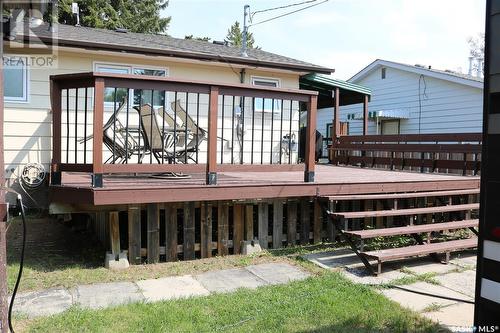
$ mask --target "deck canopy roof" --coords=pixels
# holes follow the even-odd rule
[[[365,96],[371,97],[371,90],[366,87],[341,80],[331,78],[321,75],[313,73],[300,77],[300,89],[314,90],[319,92],[318,103],[318,108],[334,107],[334,91],[338,87],[340,95],[339,102],[340,106],[363,103]]]

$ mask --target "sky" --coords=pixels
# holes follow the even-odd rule
[[[249,31],[253,33],[257,44],[264,50],[335,69],[334,77],[341,79],[348,79],[376,59],[381,59],[411,64],[429,65],[437,69],[448,69],[467,73],[469,50],[467,39],[484,31],[485,1],[481,0],[329,0],[329,1],[309,9],[259,25],[251,26]],[[168,32],[171,36],[182,38],[186,35],[207,36],[216,40],[223,40],[229,27],[237,20],[243,22],[243,5],[249,4],[251,12],[259,10],[305,1],[296,0],[170,0],[168,8],[161,14],[173,17]],[[255,14],[253,18],[254,23],[288,12],[300,6],[281,10]]]

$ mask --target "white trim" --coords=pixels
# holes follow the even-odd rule
[[[256,102],[258,100],[262,100],[262,107],[256,107],[256,112],[260,111],[266,113],[277,113],[281,112],[281,105],[278,100],[274,100],[274,109],[271,103],[271,107],[266,107],[264,104],[264,98],[255,98]],[[250,80],[252,85],[257,86],[262,86],[255,83],[257,81],[272,83],[276,84],[276,88],[280,88],[281,86],[281,80],[278,78],[268,77],[258,76],[254,76],[252,75]]]
[[[27,56],[18,55],[4,54],[3,57],[6,58],[13,57],[24,58],[24,65],[22,66],[23,72],[23,79],[24,77],[23,86],[23,97],[12,97],[4,96],[4,103],[27,104],[30,102],[30,72],[29,67],[27,64],[28,60]],[[3,58],[2,61],[3,63]]]
[[[483,298],[493,301],[500,304],[500,283],[484,278],[482,278],[481,283],[481,291],[480,293]]]
[[[100,65],[109,67],[114,68],[112,67],[119,68],[128,68],[130,74],[133,74],[133,69],[137,69],[137,68],[141,69],[162,70],[166,71],[165,72],[165,76],[168,77],[169,75],[169,68],[167,67],[163,67],[151,65],[139,64],[122,63],[118,62],[107,62],[99,61],[95,60],[94,62],[93,60],[93,71],[97,71],[96,68]]]
[[[483,245],[483,257],[492,260],[499,262],[500,262],[500,243],[488,240],[484,240]]]
[[[268,77],[260,76],[256,76],[252,75],[251,78],[251,84],[254,85],[258,85],[254,83],[256,82],[254,81],[259,81],[276,83],[278,85],[275,87],[280,88],[281,86],[281,80],[280,78]]]
[[[388,67],[417,74],[435,78],[480,89],[483,89],[483,82],[454,75],[452,73],[448,74],[447,73],[405,64],[398,63],[381,59],[377,59],[350,78],[346,82],[357,83],[373,71],[381,67]]]

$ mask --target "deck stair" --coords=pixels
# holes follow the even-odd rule
[[[459,189],[442,191],[393,193],[380,194],[340,195],[323,196],[319,198],[328,204],[327,214],[332,227],[337,232],[346,240],[370,272],[376,275],[381,273],[383,262],[424,255],[429,255],[440,261],[437,253],[446,253],[445,263],[448,262],[450,252],[477,247],[477,237],[445,241],[433,241],[432,234],[450,230],[469,229],[477,235],[478,220],[472,218],[473,212],[479,210],[479,203],[474,202],[480,189]],[[413,237],[418,244],[410,246],[369,251],[364,251],[364,241],[368,239],[407,235]],[[398,217],[406,223],[401,226],[395,226],[389,225],[384,228],[380,220]],[[387,204],[381,206],[379,202],[394,201],[393,207],[388,209]],[[358,207],[366,208],[367,201],[371,201],[373,210],[362,210]],[[378,220],[375,228],[369,228],[368,223],[374,219]],[[377,264],[377,270],[375,270],[369,260],[375,260]],[[398,204],[404,203],[406,207],[398,209]],[[353,209],[347,210],[348,202]],[[428,199],[433,205],[427,205]]]

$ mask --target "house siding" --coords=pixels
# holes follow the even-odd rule
[[[52,130],[51,125],[52,117],[50,108],[49,75],[93,71],[95,62],[101,62],[126,65],[131,64],[167,68],[170,77],[200,81],[209,81],[225,83],[240,83],[239,71],[229,66],[212,64],[202,65],[174,59],[139,56],[129,56],[100,53],[86,50],[68,51],[61,50],[58,54],[58,63],[56,69],[45,69],[29,68],[29,99],[27,103],[19,103],[5,102],[4,137],[6,178],[11,180],[19,176],[25,164],[34,162],[43,164],[48,172],[51,159],[51,136]],[[247,69],[245,81],[249,84],[252,76],[275,78],[280,79],[281,87],[299,89],[299,74],[280,72],[274,72],[270,70],[255,70]],[[6,49],[5,55],[16,54],[12,50]],[[200,119],[201,126],[206,127],[206,119]],[[230,123],[226,120],[225,127]],[[299,117],[294,114],[294,119]],[[293,128],[298,128],[298,124]]]
[[[482,132],[482,126],[483,90],[481,89],[423,75],[423,79],[418,74],[393,68],[386,67],[386,78],[381,80],[381,68],[376,69],[361,79],[353,83],[365,86],[372,90],[371,100],[369,104],[369,111],[404,109],[409,110],[410,119],[401,119],[400,126],[400,134],[409,134],[418,133],[419,114],[421,109],[421,128],[420,133],[441,133]],[[347,120],[348,114],[358,113],[362,112],[362,104],[340,107],[341,121],[349,121],[349,135],[356,135],[362,134],[363,120]],[[318,129],[326,135],[326,124],[332,122],[333,114],[333,108],[319,109],[318,120]],[[377,134],[377,121],[370,119],[368,129],[368,134]]]

